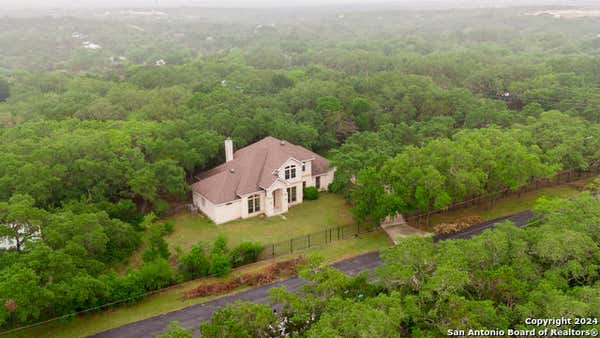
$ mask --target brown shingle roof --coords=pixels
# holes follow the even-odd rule
[[[192,185],[192,190],[202,195],[214,203],[218,204],[235,200],[238,196],[258,191],[262,188],[267,188],[273,184],[278,177],[272,172],[282,166],[290,157],[300,161],[312,160],[312,176],[326,173],[329,165],[328,160],[304,148],[269,136],[257,142],[240,149],[234,153],[233,159],[199,175],[199,181]]]

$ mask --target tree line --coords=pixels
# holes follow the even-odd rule
[[[534,178],[548,177],[563,169],[585,170],[599,161],[600,129],[597,124],[574,118],[557,111],[548,111],[540,114],[537,118],[531,117],[523,124],[516,124],[507,129],[492,127],[476,129],[463,129],[446,138],[442,137],[431,140],[422,145],[406,142],[386,130],[375,133],[356,134],[334,153],[332,158],[338,169],[333,187],[335,191],[345,192],[355,205],[354,212],[358,221],[372,220],[380,221],[386,216],[397,212],[404,213],[426,212],[445,208],[453,203],[484,194],[509,189],[515,191],[529,183]]]
[[[541,199],[536,206],[536,213],[544,216],[540,224],[519,229],[508,221],[469,239],[451,240],[434,243],[431,237],[412,237],[400,239],[399,244],[380,253],[384,264],[374,270],[375,278],[368,278],[367,272],[352,278],[333,268],[320,266],[317,259],[300,274],[309,282],[293,293],[283,287],[271,289],[270,299],[279,309],[274,312],[269,305],[244,302],[230,304],[216,311],[210,320],[199,327],[203,337],[283,337],[291,335],[301,337],[364,337],[445,336],[451,330],[529,330],[537,328],[526,324],[525,318],[593,318],[590,322],[560,326],[551,324],[548,328],[559,330],[597,330],[600,325],[594,318],[600,305],[599,245],[600,203],[597,196],[586,193],[573,199]],[[159,337],[192,337],[191,333],[174,322]]]
[[[517,189],[534,176],[545,176],[564,168],[584,170],[600,157],[598,124],[599,50],[597,27],[585,19],[571,21],[521,15],[522,9],[481,9],[470,11],[385,12],[374,10],[341,18],[329,11],[307,14],[302,23],[283,14],[267,16],[278,24],[264,25],[261,15],[242,16],[237,24],[221,24],[231,13],[214,10],[216,22],[169,19],[167,25],[153,19],[109,18],[5,18],[0,25],[0,238],[16,245],[0,253],[2,326],[17,325],[133,296],[192,276],[201,276],[213,266],[215,274],[247,260],[226,250],[214,251],[204,244],[174,258],[163,238],[167,230],[149,221],[150,213],[162,216],[172,202],[189,199],[189,185],[197,173],[223,162],[223,139],[231,135],[237,149],[269,135],[312,149],[330,158],[337,170],[332,190],[345,194],[354,206],[357,220],[378,220],[387,213],[428,211],[477,194],[504,188]],[[146,245],[145,262],[138,270],[117,274],[114,269],[142,245]],[[100,50],[86,50],[72,34],[78,32],[104,47]],[[171,19],[191,13],[173,9]],[[162,58],[167,65],[154,64]]]

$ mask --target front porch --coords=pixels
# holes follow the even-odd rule
[[[265,193],[266,197],[265,204],[265,215],[269,217],[281,214],[287,212],[289,207],[288,198],[287,187],[284,183],[278,182],[268,189],[267,189]]]

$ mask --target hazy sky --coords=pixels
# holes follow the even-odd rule
[[[161,0],[0,0],[0,8],[4,9],[59,8],[94,8],[117,7],[151,7],[190,6],[231,7],[269,7],[314,5],[367,4],[372,4],[393,3],[398,4],[421,3],[424,1],[416,0],[162,0]],[[504,6],[510,4],[520,5],[541,4],[573,4],[576,2],[594,3],[594,0],[424,0],[429,4],[438,2],[462,7],[469,4],[476,6]]]

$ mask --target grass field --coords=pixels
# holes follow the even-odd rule
[[[551,198],[568,198],[576,195],[581,192],[574,186],[586,182],[593,180],[588,179],[580,181],[572,182],[572,184],[564,184],[532,191],[525,193],[520,196],[512,196],[498,200],[493,208],[488,208],[485,204],[457,210],[451,211],[444,214],[431,215],[430,226],[426,229],[432,232],[434,226],[441,223],[451,223],[464,216],[480,216],[485,220],[489,220],[513,214],[532,209],[535,205],[537,199],[544,196]]]
[[[195,215],[185,212],[164,218],[175,222],[175,232],[166,238],[171,247],[179,246],[185,250],[199,241],[211,242],[220,235],[226,236],[230,246],[234,246],[244,241],[254,241],[266,244],[280,241],[334,227],[354,224],[350,208],[341,196],[322,192],[318,200],[304,202],[298,205],[291,207],[287,213],[279,216],[269,217],[260,216],[251,218],[238,220],[219,225],[215,224],[202,214]]]
[[[165,238],[172,252],[180,246],[185,252],[193,245],[201,241],[206,242],[209,246],[220,235],[226,236],[230,248],[244,241],[254,241],[267,244],[285,240],[330,228],[354,224],[350,207],[342,196],[328,193],[321,193],[319,199],[312,201],[305,201],[298,205],[291,207],[287,213],[279,216],[269,217],[260,216],[246,219],[242,219],[218,225],[214,223],[202,214],[192,214],[188,212],[183,212],[164,218],[163,221],[173,221],[175,225],[174,232]],[[115,265],[115,269],[120,273],[124,273],[127,269],[138,267],[142,262],[142,254],[146,247],[142,244],[130,258],[126,264]]]
[[[201,282],[208,282],[218,280],[214,278],[205,278],[184,283],[170,289],[152,295],[135,304],[122,306],[96,313],[79,316],[67,321],[58,321],[46,324],[13,334],[6,335],[6,337],[46,337],[67,338],[82,337],[157,315],[175,310],[212,299],[219,296],[182,300],[183,292],[196,286]],[[324,257],[326,263],[331,263],[344,258],[371,251],[382,249],[392,244],[382,230],[370,233],[364,234],[358,237],[331,243],[325,246],[310,249],[301,254],[308,255],[317,253]],[[231,279],[247,272],[259,269],[273,262],[273,260],[267,260],[240,268],[227,275],[222,279]],[[292,256],[283,256],[276,259],[281,260],[288,259]]]

